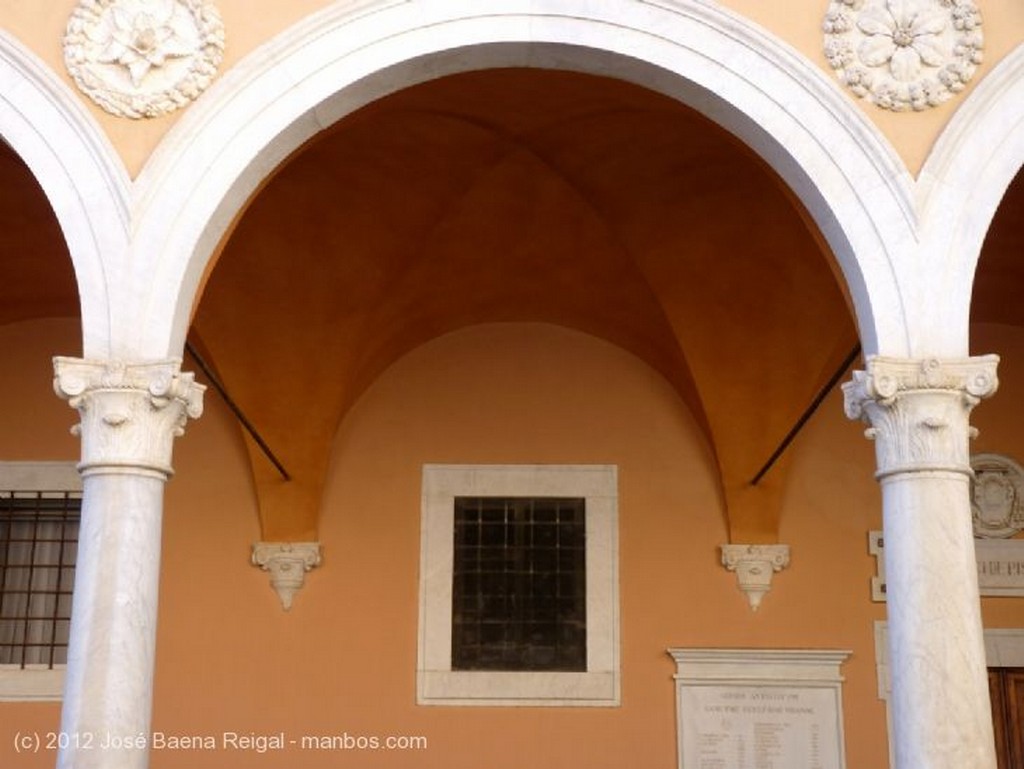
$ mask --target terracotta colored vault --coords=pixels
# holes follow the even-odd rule
[[[619,81],[570,73],[533,70],[497,70],[448,77],[394,94],[347,118],[296,153],[256,195],[224,244],[197,308],[192,338],[293,478],[285,482],[253,442],[249,447],[265,540],[315,539],[332,438],[348,410],[386,367],[418,345],[453,330],[479,323],[530,321],[563,325],[605,339],[637,355],[670,382],[701,424],[720,472],[722,507],[733,542],[776,541],[786,472],[785,454],[756,487],[749,483],[857,339],[831,257],[791,194],[763,163],[718,127],[670,99]],[[74,277],[57,222],[28,169],[6,146],[0,146],[0,174],[6,259],[0,261],[0,325],[39,317],[78,317]],[[975,289],[973,321],[1024,325],[1019,294],[1024,182],[1019,177],[1007,194],[984,247]]]
[[[434,336],[477,323],[527,321],[564,325],[606,339],[637,355],[671,382],[703,426],[720,468],[723,499],[734,541],[773,541],[776,537],[785,460],[755,488],[749,482],[856,340],[850,316],[827,260],[775,176],[723,131],[676,102],[628,84],[598,77],[538,70],[502,70],[453,76],[396,93],[343,120],[290,159],[252,201],[223,249],[195,315],[194,337],[208,353],[227,386],[293,478],[286,482],[253,443],[250,447],[265,539],[314,538],[331,441],[347,410],[379,373],[400,356]]]

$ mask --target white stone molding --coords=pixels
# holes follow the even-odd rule
[[[932,359],[908,360],[871,356],[866,362],[866,371],[853,371],[853,380],[843,385],[846,413],[849,418],[862,420],[871,425],[864,434],[876,444],[877,476],[881,481],[892,475],[910,472],[947,471],[971,475],[966,437],[972,433],[968,423],[970,411],[979,401],[995,392],[998,382],[996,376],[997,356],[985,356],[952,361]]]
[[[884,548],[884,539],[882,531],[868,531],[869,545],[869,554],[876,559],[876,574],[870,578],[872,602],[886,602],[886,582]]]
[[[71,430],[82,439],[82,459],[78,467],[83,476],[98,473],[150,474],[166,479],[173,473],[171,462],[173,438],[182,435],[188,418],[197,418],[201,415],[204,386],[195,382],[192,373],[180,373],[180,361],[174,360],[149,363],[130,363],[114,361],[95,361],[58,357],[54,361],[55,391],[79,412],[82,421]]]
[[[189,104],[212,82],[222,59],[225,43],[224,27],[216,6],[209,0],[79,0],[69,20],[63,44],[66,68],[77,86],[95,103],[111,114],[137,119],[163,115]]]
[[[735,572],[740,590],[745,594],[752,610],[757,612],[765,595],[771,590],[773,575],[789,565],[790,549],[788,545],[781,544],[763,545],[724,544],[720,546],[722,564],[729,572]]]
[[[1024,529],[1024,502],[1021,495],[1024,490],[1024,469],[1010,457],[993,453],[973,454],[970,461],[974,474],[971,483],[972,519],[975,538],[1011,538]]]
[[[321,564],[322,558],[321,546],[319,542],[259,542],[252,545],[251,564],[269,573],[271,586],[277,594],[285,611],[292,607],[295,595],[303,586],[305,581],[305,574]]]
[[[820,68],[743,17],[717,3],[692,0],[657,2],[582,3],[577,0],[418,0],[351,3],[346,0],[331,5],[261,47],[220,79],[171,129],[138,178],[140,207],[133,266],[149,293],[138,295],[139,349],[156,358],[180,349],[203,270],[230,223],[263,179],[302,142],[368,102],[418,82],[466,70],[518,66],[592,72],[636,83],[685,102],[739,137],[776,169],[820,226],[847,278],[865,350],[907,355],[913,313],[878,311],[905,306],[899,281],[915,286],[910,251],[916,248],[913,179],[879,131]]]
[[[82,492],[82,481],[74,462],[44,461],[36,462],[0,461],[0,489],[43,492],[65,491]],[[0,702],[41,701],[61,701],[65,679],[65,665],[38,665],[4,664],[0,666]]]
[[[889,663],[887,623],[883,621],[874,621],[874,639],[876,662],[876,681],[879,699],[884,700],[886,720],[888,755],[890,769],[896,769],[894,746],[893,714],[890,705],[892,686],[892,680]]]
[[[67,491],[82,492],[82,480],[73,462],[51,461],[0,461],[0,488],[27,491]]]
[[[44,191],[63,232],[75,271],[81,309],[84,355],[106,357],[113,332],[109,279],[127,250],[131,180],[110,141],[80,98],[24,45],[5,30],[0,30],[0,136],[25,162]]]
[[[0,665],[0,702],[59,702],[62,698],[66,669],[66,665],[56,665],[51,668],[41,665]]]
[[[922,110],[938,105],[964,89],[982,60],[983,35],[981,15],[973,0],[832,0],[823,23],[825,34],[824,54],[841,81],[858,97],[869,97],[879,107],[895,111]]]
[[[918,273],[923,297],[927,297],[931,310],[924,306],[919,310],[932,327],[922,341],[929,355],[959,356],[968,350],[971,297],[977,263],[992,220],[1011,182],[1024,164],[1024,42],[1020,44],[989,70],[952,114],[918,175],[917,187],[922,259]]]

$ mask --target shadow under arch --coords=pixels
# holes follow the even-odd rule
[[[818,68],[741,17],[691,0],[656,6],[644,3],[591,4],[572,0],[551,0],[542,13],[520,0],[495,0],[486,5],[460,0],[415,0],[397,5],[382,0],[363,4],[337,3],[272,40],[224,76],[176,125],[139,176],[139,220],[132,246],[133,283],[151,287],[134,305],[137,322],[126,324],[120,344],[142,358],[173,356],[181,349],[196,294],[217,246],[251,195],[282,160],[313,135],[369,102],[410,85],[461,71],[511,66],[565,69],[619,78],[676,98],[737,135],[773,166],[808,209],[837,257],[852,296],[865,352],[904,356],[908,348],[907,322],[894,261],[915,242],[916,224],[910,175],[877,130]]]
[[[79,99],[30,51],[10,34],[0,30],[0,136],[23,160],[43,190],[59,222],[76,275],[82,316],[83,352],[84,357],[106,358],[118,355],[113,327],[110,277],[118,272],[119,262],[127,252],[130,215],[128,174],[105,135]]]

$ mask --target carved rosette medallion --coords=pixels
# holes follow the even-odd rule
[[[866,371],[853,371],[853,380],[843,385],[846,413],[849,418],[862,420],[871,425],[864,434],[876,443],[877,476],[880,480],[897,474],[940,471],[971,475],[967,440],[976,432],[969,425],[969,413],[979,401],[995,392],[998,385],[996,374],[998,357],[991,355],[957,360],[901,359],[872,356],[866,361]]]
[[[983,36],[981,15],[973,0],[831,0],[823,23],[825,56],[843,83],[858,97],[868,97],[879,107],[896,111],[921,110],[940,104],[965,87],[982,59]]]
[[[164,479],[172,475],[171,460],[173,439],[183,434],[187,418],[198,418],[202,412],[202,398],[205,387],[195,382],[192,374],[179,372],[180,361],[174,360],[138,364],[113,361],[94,361],[59,357],[54,359],[55,391],[79,412],[82,421],[71,430],[81,436],[82,454],[79,470],[84,475],[99,473],[120,473],[153,476]]]
[[[211,83],[222,60],[225,42],[224,27],[218,11],[210,0],[80,0],[68,22],[64,43],[64,57],[68,71],[79,88],[104,110],[118,116],[133,118],[156,117],[173,111],[190,103]]]
[[[997,454],[976,454],[971,457],[971,464],[974,474],[971,485],[971,502],[974,533],[976,538],[1009,538],[1024,530],[1024,501],[1021,496],[1024,489],[1024,471],[1018,463],[1008,457]]]

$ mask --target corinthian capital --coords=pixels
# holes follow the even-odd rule
[[[852,381],[843,385],[846,413],[849,418],[862,420],[870,425],[865,436],[875,441],[879,479],[902,472],[949,471],[971,475],[967,438],[973,437],[973,429],[969,425],[969,413],[980,400],[994,393],[998,385],[996,374],[998,356],[990,355],[956,360],[920,359],[901,359],[873,356],[866,361],[866,371],[854,371]]]
[[[173,438],[183,434],[188,417],[197,418],[202,414],[202,398],[205,387],[194,382],[193,374],[180,372],[180,360],[139,363],[116,361],[96,361],[59,357],[54,359],[54,389],[81,415],[81,422],[71,430],[82,438],[82,460],[78,467],[83,474],[117,472],[155,475],[164,479],[172,474],[171,461]]]

